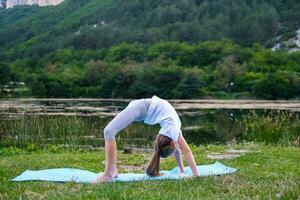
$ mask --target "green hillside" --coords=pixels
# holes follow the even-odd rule
[[[128,1],[114,0],[67,0],[58,6],[41,8],[35,6],[31,7],[27,6],[0,11],[0,51],[11,50],[14,57],[23,55],[43,54],[59,48],[72,46],[78,49],[88,48],[95,49],[105,48],[122,41],[148,43],[153,43],[163,40],[197,42],[211,40],[219,40],[225,37],[244,45],[250,45],[256,42],[266,45],[271,44],[273,38],[279,34],[292,31],[300,27],[300,3],[296,0],[281,1],[267,0],[262,1],[248,0],[169,0],[132,0]]]
[[[22,96],[57,97],[138,97],[155,93],[167,98],[199,98],[203,97],[232,98],[246,97],[269,98],[299,98],[299,68],[300,64],[299,53],[272,52],[268,49],[274,45],[275,39],[279,34],[283,40],[293,36],[300,25],[300,3],[296,0],[279,1],[271,0],[256,1],[252,0],[134,0],[127,1],[117,0],[66,0],[59,5],[46,7],[26,6],[0,10],[0,64],[1,78],[0,85],[7,87],[9,81],[25,81],[25,92],[17,95]],[[1,90],[0,96],[14,96],[17,94],[7,94]],[[227,74],[226,79],[221,75]],[[171,78],[176,77],[176,82]]]

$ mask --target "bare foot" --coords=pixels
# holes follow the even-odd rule
[[[109,176],[103,174],[103,175],[100,176],[95,179],[90,183],[94,184],[105,183],[109,182],[113,182],[113,178]]]

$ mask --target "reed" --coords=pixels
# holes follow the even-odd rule
[[[104,145],[103,130],[106,125],[111,118],[105,118],[98,116],[91,117],[73,116],[68,116],[64,115],[60,116],[42,115],[32,114],[34,115],[21,115],[16,118],[11,119],[7,118],[0,119],[0,129],[1,137],[0,145],[5,146],[13,146],[26,147],[31,144],[34,144],[39,146],[54,145],[62,144],[67,145],[71,148],[77,148],[80,146],[87,146],[98,147]],[[117,137],[119,147],[121,148],[125,146],[138,146],[149,147],[155,135],[158,131],[157,127],[151,127],[140,124],[134,124],[121,132]],[[121,135],[123,139],[119,139]]]
[[[40,144],[38,145],[55,144],[68,144],[74,146],[76,146],[80,144],[84,144],[84,140],[86,140],[86,135],[94,135],[91,139],[102,138],[101,130],[103,129],[103,121],[99,118],[88,118],[76,116],[60,116],[38,115],[35,114],[31,115],[24,115],[20,116],[16,119],[1,119],[0,124],[1,142],[5,141],[7,143],[18,146],[21,146],[27,143]]]
[[[182,130],[188,142],[196,144],[211,143],[225,143],[229,141],[236,140],[256,141],[270,143],[276,143],[286,145],[299,146],[300,140],[300,126],[299,113],[289,111],[277,110],[258,110],[242,111],[221,110],[208,114],[197,116],[181,116],[182,122]],[[27,146],[31,144],[40,146],[53,145],[66,145],[72,148],[77,148],[80,146],[100,147],[104,145],[103,136],[103,130],[106,125],[112,118],[112,116],[86,116],[78,115],[74,112],[61,115],[55,115],[31,113],[19,114],[21,113],[10,113],[8,116],[0,115],[0,145],[5,146]],[[118,147],[130,146],[135,147],[151,148],[154,139],[159,130],[159,125],[155,126],[150,126],[140,123],[133,123],[117,135]]]
[[[299,114],[295,112],[286,111],[282,110],[276,110],[266,111],[268,110],[258,111],[252,110],[247,114],[242,117],[240,123],[244,129],[244,135],[245,139],[250,140],[269,143],[275,143],[280,144],[287,145],[300,146],[300,127]]]

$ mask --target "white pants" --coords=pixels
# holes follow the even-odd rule
[[[136,121],[142,121],[146,118],[148,110],[150,105],[151,99],[141,99],[137,100],[134,100],[129,103],[127,107],[115,116],[113,120],[109,122],[109,124],[105,127],[104,132],[104,136],[105,140],[113,140],[118,132],[125,128],[132,123]]]

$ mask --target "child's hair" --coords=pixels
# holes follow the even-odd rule
[[[175,149],[175,145],[172,139],[166,136],[159,134],[158,135],[155,142],[155,153],[152,158],[152,159],[149,164],[147,169],[146,172],[148,175],[153,177],[156,176],[160,176],[159,169],[160,161],[160,157],[165,158],[172,154],[173,153]]]

